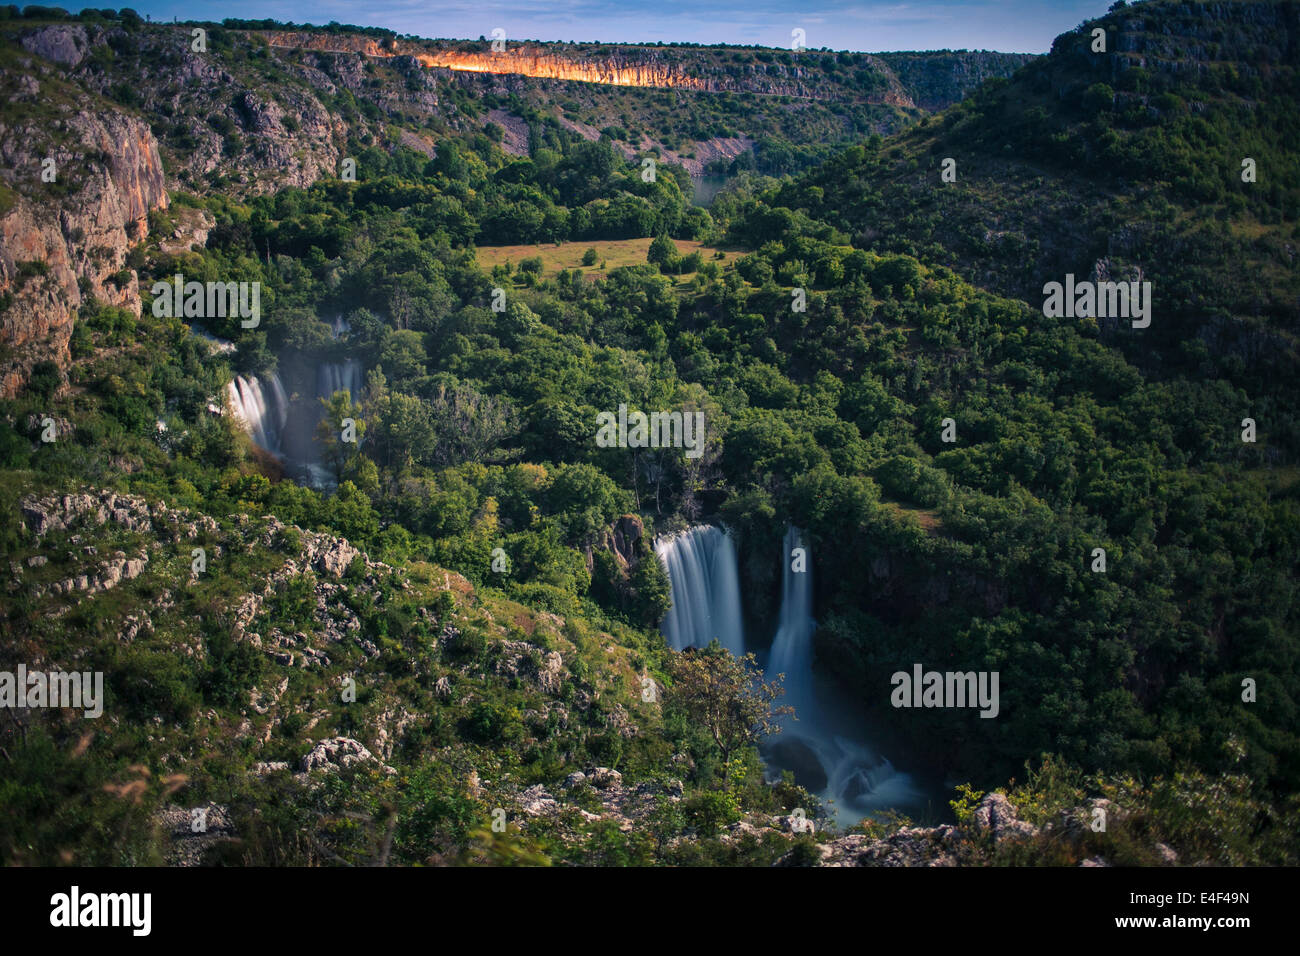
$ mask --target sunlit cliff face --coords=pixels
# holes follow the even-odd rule
[[[415,57],[426,67],[440,67],[469,72],[518,74],[539,78],[569,80],[620,86],[680,88],[710,90],[708,82],[702,78],[686,74],[666,65],[649,63],[617,63],[610,61],[575,61],[546,54],[507,51],[499,54],[469,54],[448,51],[436,54],[419,54]]]
[[[268,37],[270,46],[314,50],[320,52],[351,52],[373,57],[411,56],[425,66],[477,73],[515,74],[538,78],[568,80],[619,86],[677,88],[717,92],[723,88],[715,81],[683,72],[675,66],[651,61],[633,62],[622,59],[576,60],[554,55],[526,45],[519,45],[499,52],[409,51],[368,38],[282,33],[274,33]]]
[[[617,86],[651,88],[673,88],[707,92],[731,92],[815,99],[833,98],[835,93],[824,88],[822,71],[805,69],[802,64],[771,69],[761,64],[739,73],[716,68],[698,74],[685,71],[679,64],[660,59],[654,49],[630,47],[602,58],[563,55],[552,51],[558,48],[529,43],[515,44],[498,53],[487,50],[431,50],[392,40],[379,40],[363,36],[280,32],[266,35],[272,47],[306,50],[324,53],[349,53],[378,58],[410,57],[426,67],[485,74],[507,74]],[[886,88],[866,95],[866,101],[913,109],[915,105],[895,79]]]

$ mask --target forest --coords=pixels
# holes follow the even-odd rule
[[[147,862],[160,852],[143,809],[105,794],[132,761],[155,765],[146,791],[159,803],[164,754],[189,753],[190,793],[231,806],[247,863],[369,860],[391,818],[400,862],[772,863],[789,844],[672,839],[683,832],[716,836],[749,812],[785,813],[812,800],[790,780],[764,783],[753,734],[724,745],[700,727],[688,693],[706,665],[744,686],[746,662],[667,650],[657,630],[670,606],[669,576],[650,548],[654,538],[710,521],[734,534],[751,627],[766,634],[780,598],[778,542],[789,525],[803,529],[816,557],[817,660],[914,762],[965,784],[943,816],[967,822],[973,796],[1004,786],[1039,821],[1100,794],[1137,808],[1128,828],[1086,837],[1121,861],[1145,863],[1155,837],[1206,863],[1295,863],[1300,783],[1300,650],[1295,573],[1300,544],[1294,272],[1257,296],[1245,275],[1212,284],[1204,277],[1247,245],[1268,276],[1296,232],[1294,176],[1246,192],[1221,173],[1245,148],[1294,169],[1293,69],[1270,80],[1204,71],[1190,90],[1131,69],[1116,89],[1085,73],[1053,113],[1016,88],[1048,90],[1086,34],[1066,34],[1052,54],[888,140],[876,134],[811,169],[770,176],[739,168],[707,209],[694,203],[688,172],[555,127],[523,157],[507,154],[494,123],[440,142],[434,159],[391,139],[347,144],[356,172],[258,196],[176,191],[127,260],[140,279],[141,313],[95,301],[78,310],[68,370],[43,362],[17,397],[0,401],[0,470],[6,554],[37,554],[18,501],[101,487],[209,516],[229,564],[155,616],[153,636],[122,644],[112,635],[161,585],[119,590],[48,615],[49,592],[9,589],[6,640],[57,659],[86,633],[125,724],[81,763],[58,744],[69,728],[37,728],[9,752],[16,771],[0,784],[0,856],[40,863],[73,840],[80,860]],[[1086,173],[1060,209],[1103,189],[1205,219],[1178,239],[1200,251],[1156,263],[1157,312],[1151,334],[1086,318],[1048,318],[1033,291],[1092,250],[1030,256],[978,247],[981,157],[953,194],[919,184],[943,156],[999,156],[1006,141],[1018,160]],[[389,571],[351,562],[341,599],[376,652],[338,651],[322,673],[287,669],[298,708],[268,729],[264,747],[233,739],[245,702],[280,673],[270,658],[231,637],[231,605],[314,534],[339,536]],[[594,823],[580,844],[536,827],[508,847],[480,824],[504,773],[535,785],[596,763],[660,784],[670,755],[685,754],[684,797],[631,834]],[[363,369],[362,387],[323,399],[317,436],[328,478],[300,483],[213,403],[233,378],[348,360]],[[413,713],[390,754],[403,785],[379,772],[334,775],[321,789],[245,772],[256,761],[294,760],[304,735],[351,734],[395,702]],[[918,662],[1000,674],[1000,715],[890,707],[890,675]],[[154,317],[149,286],[179,274],[189,281],[260,282],[262,323]],[[622,407],[704,414],[706,440],[698,457],[673,448],[605,448],[595,440],[599,418]],[[1195,337],[1212,316],[1245,313],[1285,338],[1255,360]],[[256,627],[312,631],[315,578],[279,577]],[[586,266],[546,274],[539,259],[480,266],[483,247],[570,243],[590,248]],[[363,692],[361,713],[327,705],[327,682],[360,662],[383,671],[384,701]],[[555,637],[509,622],[508,637],[542,662],[504,671],[491,621],[516,619],[560,619]],[[539,704],[532,683],[552,650],[564,658],[566,718]],[[171,252],[160,243],[189,212],[212,218],[206,244]],[[1227,141],[1241,120],[1213,106],[1241,94],[1263,99],[1250,121],[1262,142]],[[653,237],[645,263],[601,269],[605,241]],[[635,702],[642,674],[682,691],[651,716]],[[70,440],[34,442],[32,424],[47,415],[69,424]],[[645,529],[625,556],[609,545],[625,515]],[[429,688],[447,674],[474,692],[446,701]],[[1063,862],[1055,843],[1001,862]],[[62,822],[41,819],[50,793],[67,797]],[[434,593],[445,569],[474,591]],[[210,710],[224,728],[218,748],[200,716]],[[177,640],[203,646],[201,655],[167,653]],[[1269,228],[1247,244],[1242,216]],[[494,550],[503,549],[511,573],[494,572]],[[682,256],[671,239],[703,243]]]

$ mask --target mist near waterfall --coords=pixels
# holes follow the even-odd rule
[[[287,474],[316,489],[333,488],[334,476],[324,462],[321,445],[317,438],[317,429],[324,416],[323,402],[339,391],[348,392],[354,405],[359,402],[364,384],[364,369],[360,361],[353,358],[325,361],[311,360],[304,356],[293,356],[283,360],[278,370],[262,375],[238,375],[227,384],[227,395],[232,412],[255,444],[281,461]],[[334,333],[346,332],[346,323],[336,320]]]
[[[772,735],[759,746],[769,779],[778,779],[783,771],[793,772],[796,782],[822,799],[841,828],[893,810],[916,816],[934,816],[934,792],[894,766],[873,743],[860,706],[832,678],[816,671],[813,638],[815,633],[813,559],[811,549],[800,530],[791,526],[785,534],[782,549],[782,599],[770,650],[746,644],[735,545],[731,535],[716,527],[704,524],[656,541],[655,550],[669,572],[672,604],[660,630],[674,650],[707,646],[714,637],[734,655],[753,650],[769,679],[780,679],[786,693],[779,703],[793,707],[796,713],[779,718],[780,732]]]

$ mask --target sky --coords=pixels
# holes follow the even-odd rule
[[[270,19],[323,25],[329,22],[381,27],[422,37],[478,39],[501,27],[508,39],[622,42],[682,42],[752,44],[790,48],[793,29],[804,30],[806,47],[872,52],[937,49],[984,49],[1008,52],[1047,53],[1054,37],[1106,12],[1113,0],[508,0],[311,0],[121,0],[154,20]],[[63,5],[74,12],[84,5]]]

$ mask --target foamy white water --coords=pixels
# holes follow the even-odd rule
[[[731,536],[711,525],[701,525],[656,542],[655,551],[667,568],[670,580],[672,605],[662,625],[662,631],[670,646],[677,650],[707,646],[715,637],[731,654],[742,655],[745,650],[743,622],[735,548]]]
[[[769,738],[763,750],[770,770],[794,770],[797,782],[832,804],[836,819],[843,827],[857,823],[861,817],[891,809],[923,808],[926,796],[909,775],[899,771],[868,742],[858,709],[834,682],[814,673],[813,568],[812,551],[798,528],[790,527],[783,540],[783,587],[779,620],[766,671],[770,678],[782,673],[785,693],[781,703],[794,707],[795,715],[781,718],[782,732]],[[794,571],[795,549],[803,549],[802,571]]]
[[[288,412],[288,400],[278,375],[273,373],[264,390],[261,381],[257,376],[237,376],[227,387],[231,407],[257,445],[274,453],[279,453],[281,435]]]

